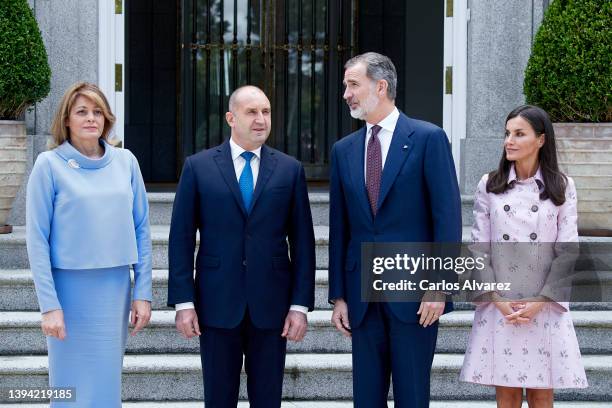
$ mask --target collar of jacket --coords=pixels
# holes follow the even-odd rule
[[[104,155],[98,159],[93,159],[86,156],[81,153],[73,146],[67,140],[61,145],[56,148],[55,152],[66,161],[69,166],[73,168],[94,169],[102,168],[108,165],[112,161],[114,154],[112,146],[105,141],[101,139],[99,144],[104,147]]]

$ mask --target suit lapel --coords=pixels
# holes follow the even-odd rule
[[[264,145],[262,145],[259,172],[251,206],[251,212],[252,212],[258,199],[262,192],[265,186],[273,172],[277,164],[277,160],[274,156],[274,152],[272,151]]]
[[[224,143],[217,147],[217,153],[214,158],[226,183],[227,184],[244,216],[248,216],[239,188],[238,182],[236,178],[236,173],[231,155],[231,150],[228,139]]]
[[[404,114],[400,113],[393,135],[383,170],[381,181],[381,187],[379,195],[377,208],[380,209],[396,178],[398,173],[412,149],[413,143],[410,139],[413,130],[409,124],[407,117]]]
[[[349,169],[353,185],[358,197],[358,201],[360,206],[370,221],[372,220],[372,213],[368,200],[365,182],[364,169],[365,145],[366,127],[364,126],[358,137],[349,147],[347,156]]]

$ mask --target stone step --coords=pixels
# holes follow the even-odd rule
[[[151,225],[169,225],[171,220],[172,210],[175,193],[165,192],[167,193],[155,193],[149,192],[147,193],[149,204],[149,220]]]
[[[31,273],[28,269],[0,270],[0,311],[39,311]],[[580,290],[577,299],[585,299],[589,296],[583,291],[597,290],[600,295],[600,300],[612,300],[612,272],[603,272],[592,272],[584,273],[585,278],[581,283],[581,287],[577,285],[576,290]],[[167,289],[168,271],[163,269],[154,269],[153,274],[153,300],[152,305],[154,310],[168,310],[167,304]],[[317,270],[315,284],[315,309],[332,309],[328,301],[328,275],[327,270]],[[602,302],[573,302],[571,306],[572,310],[612,310],[612,302]],[[474,309],[470,302],[465,303],[463,297],[455,297],[455,307],[460,310],[467,310]],[[592,277],[597,277],[596,281],[592,281]]]
[[[203,408],[203,401],[143,401],[141,402],[126,402],[122,404],[122,408]],[[353,401],[312,401],[284,400],[280,408],[353,408]],[[430,401],[430,408],[495,408],[498,406],[492,397],[489,401]],[[555,407],[560,408],[610,408],[611,404],[607,402],[600,402],[590,401],[586,402],[560,401],[555,401]],[[49,404],[0,404],[0,408],[47,408]],[[237,408],[249,408],[248,401],[239,401]],[[389,408],[395,407],[393,401],[388,401]],[[526,400],[520,408],[529,408]]]
[[[573,289],[574,299],[582,300],[569,303],[571,310],[582,311],[612,310],[612,271],[586,271],[579,274],[576,278]],[[315,298],[315,309],[320,310],[331,309],[332,305],[328,301],[328,275],[327,270],[318,270],[316,275]],[[474,310],[474,305],[470,302],[466,301],[465,296],[454,296],[454,306],[456,310]],[[165,287],[160,291],[165,294]],[[585,299],[594,300],[586,303]],[[594,293],[598,294],[596,299]]]
[[[559,166],[562,172],[573,177],[576,176],[588,176],[593,174],[597,174],[609,176],[612,176],[612,162],[579,162],[559,161]]]
[[[202,398],[202,381],[200,356],[193,354],[182,355],[164,354],[149,355],[127,355],[123,360],[123,400],[151,401],[166,400],[198,400]],[[283,397],[287,399],[310,400],[343,400],[352,398],[352,375],[351,354],[287,354],[283,390]],[[437,354],[434,358],[431,381],[431,399],[436,400],[491,400],[495,392],[492,387],[459,382],[458,377],[463,360],[463,354]],[[0,381],[4,388],[16,388],[43,387],[48,384],[47,356],[0,356]],[[609,401],[609,383],[612,372],[612,355],[586,355],[583,360],[589,384],[589,388],[556,390],[556,400],[577,401]],[[243,374],[240,393],[242,399],[246,398],[246,383]]]
[[[11,234],[0,235],[0,269],[25,269],[29,267],[25,239],[25,227],[21,226],[16,226]],[[151,226],[151,235],[153,247],[152,256],[153,269],[168,269],[168,244],[169,226],[165,225]],[[329,227],[325,226],[314,226],[316,249],[316,265],[317,269],[326,269],[328,265],[328,253]],[[581,242],[591,242],[612,243],[612,237],[580,237]],[[462,239],[464,243],[470,242],[470,237],[471,227],[463,226]]]
[[[150,221],[151,225],[169,225],[171,220],[172,209],[175,193],[171,192],[165,193],[148,193],[150,209]],[[328,225],[329,221],[329,194],[326,192],[310,192],[309,197],[314,225]]]
[[[29,269],[0,269],[0,311],[37,311],[39,310],[31,272]],[[152,273],[153,299],[152,305],[154,310],[167,310],[167,290],[168,270],[162,269],[154,269]],[[317,309],[327,309],[331,308],[327,300],[328,282],[327,270],[316,270],[316,276],[315,303]]]
[[[592,229],[597,230],[605,230],[608,234],[612,227],[612,219],[610,213],[602,212],[585,212],[580,214],[580,222],[579,222],[581,230],[588,230]]]
[[[612,219],[611,215],[612,207],[612,200],[606,199],[602,200],[592,200],[594,201],[579,200],[578,204],[579,218],[579,228],[582,230],[600,230],[605,231],[609,234],[612,229]],[[612,190],[611,189],[603,195],[609,195]]]
[[[474,196],[470,194],[471,195],[461,195],[462,223],[464,227],[470,227],[473,225],[474,221],[473,209],[474,203]]]
[[[612,138],[606,138],[603,137],[599,138],[560,138],[556,139],[557,148],[559,152],[566,150],[582,149],[587,150],[608,150],[612,149]]]
[[[25,227],[21,226],[16,226],[11,234],[0,235],[0,269],[24,269],[29,268],[25,239]],[[153,248],[152,254],[153,268],[158,269],[168,269],[168,247],[169,225],[153,225],[151,228],[151,236]],[[318,269],[326,269],[328,264],[328,251],[329,227],[325,226],[314,226],[316,249],[316,265]],[[466,243],[469,238],[470,234],[470,227],[463,227],[463,238]]]
[[[24,269],[29,267],[25,239],[25,227],[21,226],[16,226],[11,234],[0,235],[0,269]],[[153,268],[160,269],[168,269],[168,247],[169,225],[151,225],[152,253],[152,258]],[[328,253],[327,249],[329,228],[325,226],[314,226],[316,245],[317,267],[326,269],[328,261]]]
[[[171,220],[172,209],[175,193],[170,192],[164,193],[148,193],[150,208],[150,221],[151,225],[169,225]],[[329,224],[329,192],[309,192],[309,197],[314,226],[324,226]],[[462,195],[461,199],[462,203],[462,213],[464,225],[471,225],[473,221],[472,217],[473,195]]]
[[[590,147],[581,149],[559,149],[558,156],[559,161],[566,162],[589,162],[612,163],[612,150],[604,143],[599,143],[596,145],[591,145]]]
[[[199,339],[184,339],[175,331],[174,311],[154,311],[149,325],[138,335],[128,337],[127,354],[160,353],[199,353]],[[46,341],[40,330],[40,314],[36,312],[0,312],[0,351],[0,355],[46,354]],[[350,340],[341,335],[331,323],[331,311],[315,311],[308,314],[309,332],[301,343],[288,342],[288,352],[293,353],[345,353],[351,350]],[[612,314],[606,311],[571,311],[582,354],[612,354]],[[472,325],[474,313],[470,311],[456,311],[445,315],[441,318],[436,351],[440,353],[464,353]]]

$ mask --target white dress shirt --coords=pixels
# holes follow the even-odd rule
[[[229,142],[230,146],[232,159],[234,166],[237,181],[239,181],[241,175],[247,161],[240,155],[247,150],[241,147],[230,138]],[[258,177],[261,157],[261,146],[251,152],[255,155],[250,159],[251,168],[253,176],[253,188],[255,189]]]
[[[230,146],[232,159],[234,166],[237,181],[239,181],[241,174],[245,167],[246,161],[241,155],[246,150],[241,147],[230,138],[229,142]],[[255,154],[250,161],[253,178],[253,188],[255,189],[259,171],[261,156],[261,146],[251,152]],[[187,309],[194,309],[194,305],[193,302],[187,302],[174,305],[176,311]],[[309,308],[299,305],[291,305],[290,310],[298,311],[307,314]]]
[[[381,129],[377,135],[381,145],[382,166],[384,167],[390,146],[392,138],[399,116],[399,110],[395,107],[391,113],[377,124],[374,124],[366,122],[367,132],[366,130],[364,165],[364,177],[367,181],[367,146],[372,134],[371,128],[375,125],[381,126]]]

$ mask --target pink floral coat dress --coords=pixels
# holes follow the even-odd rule
[[[588,385],[570,312],[568,302],[550,302],[527,324],[508,324],[501,313],[492,302],[478,303],[460,377],[461,381],[500,386],[530,388],[584,388]],[[513,166],[507,180],[515,186],[501,194],[486,193],[487,175],[483,176],[478,185],[475,196],[474,211],[475,219],[471,237],[473,242],[536,242],[540,243],[577,242],[577,198],[574,182],[570,177],[566,191],[566,202],[558,207],[549,199],[542,201],[539,196],[543,180],[539,169],[534,177],[519,182]],[[518,289],[501,295],[512,299],[522,297],[520,286],[522,282],[534,281],[534,271],[550,268],[551,261],[541,269],[542,265],[525,264],[525,260],[507,257],[492,263],[497,282],[511,281]]]

